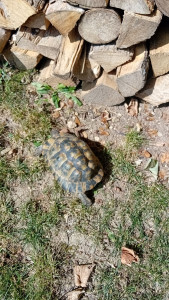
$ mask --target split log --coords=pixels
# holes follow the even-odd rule
[[[99,77],[101,70],[101,68],[99,64],[92,59],[90,57],[90,53],[88,48],[87,50],[87,45],[85,44],[82,50],[81,56],[80,57],[75,63],[73,70],[73,75],[79,79],[88,82],[92,82]]]
[[[29,4],[29,5],[33,6],[36,10],[37,11],[39,11],[43,9],[45,5],[48,1],[49,0],[26,0]]]
[[[6,30],[2,28],[0,28],[0,53],[2,52],[11,35],[11,31],[10,30]]]
[[[119,8],[125,10],[129,12],[132,12],[140,14],[151,14],[154,8],[154,0],[139,0],[135,1],[131,0],[127,0],[123,1],[119,0],[110,0],[110,6],[112,7]]]
[[[84,41],[81,39],[76,29],[73,29],[68,35],[68,36],[63,37],[59,55],[57,60],[56,65],[54,69],[54,74],[64,79],[66,79],[70,78],[72,73],[73,73],[74,63],[75,65],[76,60],[78,60],[81,54],[82,49]]]
[[[116,45],[120,48],[127,48],[133,45],[137,44],[150,38],[155,32],[162,19],[162,14],[159,10],[155,10],[151,15],[144,15],[136,14],[128,12],[125,11],[121,28],[119,37],[118,38]]]
[[[44,35],[38,43],[37,46],[38,51],[44,56],[55,60],[57,59],[59,54],[62,40],[62,35],[60,35],[59,31],[58,31],[52,26],[50,26],[47,31],[46,30]]]
[[[46,18],[44,13],[40,12],[42,13],[38,13],[30,17],[29,18],[23,25],[24,26],[31,28],[33,28],[43,30],[47,30],[48,26],[49,28],[50,23]]]
[[[98,78],[95,82],[91,83],[87,83],[83,82],[82,87],[82,97],[87,104],[92,104],[98,106],[106,106],[110,107],[121,103],[125,100],[123,96],[119,93],[116,81],[116,77],[115,73],[109,74],[105,72],[103,72],[102,76]]]
[[[140,90],[143,88],[146,82],[149,64],[148,57],[148,52],[146,48],[145,44],[140,44],[136,46],[135,51],[135,55],[134,59],[130,62],[125,64],[124,65],[117,68],[117,83],[119,91],[124,97],[129,97],[134,95]]]
[[[120,17],[114,10],[110,9],[93,9],[95,10],[90,10],[85,13],[82,17],[79,23],[78,30],[81,36],[87,41],[94,44],[106,44],[116,39],[119,34],[121,25],[121,21]]]
[[[157,6],[160,11],[165,15],[169,17],[169,1],[167,0],[155,0]]]
[[[42,65],[44,66],[40,68],[40,76],[39,74],[38,82],[43,83],[45,83],[53,87],[54,88],[56,88],[59,83],[61,83],[67,86],[74,86],[74,87],[80,82],[74,77],[72,77],[72,76],[67,79],[64,79],[57,76],[53,74],[54,69],[55,65],[55,62],[52,60],[48,60],[50,59],[46,60],[45,64]]]
[[[161,104],[169,102],[169,74],[167,74],[154,79],[155,78],[150,79],[147,83],[144,89],[137,94],[136,96],[148,102],[154,106],[157,106]]]
[[[38,43],[41,39],[45,33],[45,32],[43,29],[42,31],[38,29],[35,30],[24,26],[21,26],[19,30],[18,30],[16,34],[12,35],[12,40],[15,44],[17,46],[22,49],[33,51],[34,51],[38,52],[37,45]]]
[[[84,10],[83,9],[72,6],[62,0],[57,0],[59,1],[53,2],[51,3],[48,8],[46,12],[46,17],[55,28],[63,35],[65,35],[69,33],[75,26],[80,17],[84,12]]]
[[[153,38],[150,41],[150,58],[152,66],[153,73],[154,77],[155,77],[166,74],[168,71],[169,73],[169,24],[168,19],[164,24],[160,24],[160,26],[157,31]]]
[[[106,7],[108,4],[109,0],[72,0],[68,1],[70,0],[66,1],[69,2],[71,4],[75,5],[79,5],[80,7],[87,8],[93,8]]]
[[[13,65],[20,70],[26,70],[35,68],[37,64],[38,64],[42,57],[42,56],[40,53],[32,51],[21,49],[18,47],[14,45],[13,44],[11,48],[4,49],[3,54],[6,60],[12,65]]]
[[[117,67],[132,59],[133,55],[133,49],[118,49],[115,42],[113,42],[113,43],[105,45],[93,45],[91,48],[90,54],[90,58],[92,59],[102,66],[103,69],[107,72],[109,72],[113,70]]]
[[[25,23],[26,20],[36,12],[34,7],[32,7],[24,0],[18,0],[14,2],[13,0],[1,0],[0,3],[0,27],[7,29],[12,29],[10,30],[16,29],[24,23]]]
[[[60,34],[54,27],[50,26],[47,31],[41,30],[33,30],[29,28],[22,26],[18,31],[15,37],[15,44],[22,49],[34,51],[38,52],[44,56],[53,59],[57,59],[60,49],[62,38]]]

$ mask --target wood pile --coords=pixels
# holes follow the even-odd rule
[[[7,61],[19,69],[30,69],[40,66],[40,72],[39,81],[47,83],[55,87],[60,83],[70,86],[76,86],[80,81],[82,84],[82,98],[84,102],[99,106],[113,106],[121,103],[128,97],[135,96],[157,106],[163,103],[169,102],[169,0],[124,0],[69,0],[0,0],[0,52]]]

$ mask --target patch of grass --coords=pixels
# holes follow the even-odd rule
[[[32,261],[32,273],[29,278],[27,286],[27,295],[28,299],[41,300],[39,299],[48,300],[55,299],[59,292],[63,277],[65,277],[64,268],[64,264],[66,264],[69,257],[69,247],[63,244],[61,244],[55,249],[50,248],[42,249],[42,248],[31,257]]]
[[[16,240],[8,238],[1,238],[0,247],[0,266],[1,270],[0,275],[0,299],[5,299],[9,300],[14,299],[22,299],[26,296],[25,291],[25,283],[27,282],[27,278],[29,269],[27,265],[24,262],[23,254],[23,250],[20,244],[16,242]]]
[[[126,189],[121,198],[107,200],[105,195],[105,202],[103,206],[99,208],[94,207],[87,209],[74,206],[74,211],[76,218],[75,228],[82,233],[91,238],[99,245],[103,247],[109,261],[115,261],[115,269],[105,266],[97,269],[95,277],[95,285],[94,292],[98,300],[124,299],[128,300],[133,299],[167,299],[168,256],[167,256],[169,241],[169,221],[166,213],[168,209],[169,190],[157,181],[149,185],[143,175],[134,165],[131,158],[134,149],[127,146],[123,149],[116,149],[111,155],[111,163],[113,167],[113,182],[117,180],[124,183]],[[121,246],[126,246],[136,251],[140,258],[140,264],[134,264],[130,267],[125,266],[120,264]],[[141,143],[136,140],[135,146]],[[133,138],[130,144],[133,145]]]
[[[125,147],[129,150],[131,151],[133,149],[137,149],[137,150],[142,146],[145,141],[144,137],[139,133],[141,132],[137,132],[137,131],[133,129],[129,131],[126,135],[126,145]]]
[[[37,201],[32,201],[28,202],[22,210],[21,214],[21,218],[24,223],[25,224],[21,230],[24,242],[30,244],[36,249],[40,248],[39,247],[47,245],[50,239],[50,229],[58,224],[60,220],[62,207],[61,206],[59,202],[59,200],[55,201],[52,207],[49,211],[44,212],[40,205]]]
[[[36,141],[44,141],[50,133],[51,128],[50,115],[47,111],[43,110],[43,107],[35,104],[36,103],[30,103],[30,99],[26,93],[26,86],[27,86],[24,82],[24,78],[27,78],[28,84],[31,79],[33,71],[17,71],[9,68],[8,72],[11,74],[9,79],[4,81],[2,87],[1,85],[1,89],[0,106],[4,109],[6,109],[10,112],[12,120],[19,124],[19,131],[15,132],[14,136],[17,142],[20,140],[24,143],[30,143]]]
[[[0,157],[0,192],[3,193],[7,192],[10,188],[11,183],[19,177],[20,181],[26,180],[33,181],[37,176],[41,176],[42,172],[45,170],[45,166],[43,162],[39,160],[40,161],[35,161],[32,165],[28,165],[28,163],[24,161],[20,161],[19,159],[13,160],[15,161],[10,161],[2,157],[1,159]]]

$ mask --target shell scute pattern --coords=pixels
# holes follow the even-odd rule
[[[61,135],[57,134],[55,138],[52,138],[47,141],[43,147],[42,153],[43,153],[53,173],[60,184],[62,188],[70,192],[77,193],[83,193],[88,190],[90,190],[99,182],[100,182],[103,176],[103,169],[99,161],[94,154],[90,148],[86,143],[75,136],[68,134]]]

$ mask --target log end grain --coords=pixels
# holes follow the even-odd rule
[[[91,43],[96,44],[106,44],[114,40],[118,37],[120,30],[121,25],[121,21],[120,17],[114,10],[106,9],[92,9],[94,10],[87,11],[82,17],[79,23],[78,28],[79,33],[82,37],[82,38]]]

